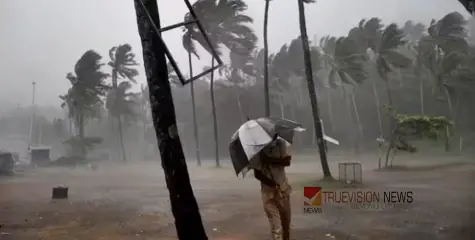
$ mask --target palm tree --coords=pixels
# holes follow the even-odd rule
[[[242,105],[241,100],[241,95],[243,91],[247,86],[249,82],[246,78],[252,75],[253,68],[252,67],[252,63],[254,60],[252,55],[246,56],[239,55],[232,52],[229,53],[230,60],[230,64],[224,66],[219,69],[220,74],[223,75],[225,81],[223,85],[230,85],[236,98],[237,103],[241,121],[245,121],[246,119]],[[251,74],[246,73],[246,71],[251,65]]]
[[[86,147],[84,131],[86,119],[97,115],[97,105],[102,103],[101,97],[105,96],[106,91],[110,88],[106,85],[105,80],[109,75],[101,71],[101,67],[105,64],[99,63],[102,58],[97,52],[90,50],[85,52],[75,65],[74,69],[74,73],[68,73],[66,77],[70,82],[72,86],[66,95],[59,97],[64,101],[62,105],[64,107],[68,107],[70,116],[75,118],[75,124],[78,128],[78,137],[81,142],[80,151],[81,157],[86,157]]]
[[[457,12],[453,12],[448,14],[438,21],[437,22],[433,20],[428,30],[431,41],[427,42],[432,50],[433,48],[432,54],[428,52],[428,57],[430,66],[429,68],[435,80],[434,84],[437,89],[445,94],[451,117],[453,117],[453,108],[448,86],[448,80],[450,76],[458,67],[464,59],[468,51],[467,36],[467,32],[465,28],[466,21],[462,15]]]
[[[139,34],[141,39],[144,59],[144,64],[147,75],[147,80],[151,97],[151,107],[154,125],[159,146],[162,164],[165,174],[166,184],[170,194],[170,203],[175,222],[178,239],[185,239],[208,240],[201,218],[198,205],[194,196],[181,143],[176,125],[176,117],[171,89],[167,74],[168,74],[167,65],[165,55],[165,49],[160,40],[158,34],[150,22],[149,17],[154,22],[156,27],[160,30],[160,20],[158,10],[157,1],[153,0],[134,0]]]
[[[341,87],[345,95],[347,102],[347,110],[349,114],[349,119],[353,118],[352,110],[354,113],[354,117],[353,122],[356,122],[359,133],[359,137],[363,138],[363,130],[355,97],[354,90],[357,84],[361,84],[367,77],[364,67],[365,61],[365,56],[359,52],[355,41],[350,38],[342,37],[338,38],[334,37],[326,37],[321,39],[320,43],[322,51],[323,64],[326,69],[328,82],[327,84],[332,88]],[[358,151],[359,138],[355,136],[354,141],[355,150]],[[354,89],[348,89],[346,85],[350,85]]]
[[[304,3],[309,3],[316,2],[313,0],[297,0],[298,2],[299,18],[301,37],[303,49],[305,68],[306,77],[309,93],[312,110],[313,119],[316,131],[316,136],[319,150],[324,178],[332,178],[327,159],[321,121],[320,119],[318,105],[316,96],[314,80],[312,70],[312,66],[310,50],[307,33],[306,26],[305,12],[304,7]]]
[[[350,38],[356,43],[356,50],[368,60],[365,68],[370,80],[376,105],[376,109],[378,120],[380,136],[384,135],[383,134],[383,126],[381,113],[381,109],[378,92],[376,86],[375,79],[379,78],[379,76],[375,62],[375,54],[374,54],[377,50],[377,46],[382,34],[382,28],[381,19],[377,18],[372,18],[368,20],[364,19],[360,20],[358,27],[351,29],[347,37]]]
[[[268,49],[268,19],[270,0],[265,0],[264,21],[263,32],[264,54],[264,87],[265,109],[265,116],[270,116],[270,95],[269,90],[270,92],[269,79],[269,69],[268,56],[269,58]]]
[[[213,46],[209,46],[206,42],[203,36],[194,25],[186,25],[185,35],[190,39],[183,42],[188,45],[184,48],[190,53],[197,55],[194,50],[193,45],[188,43],[195,41],[199,43],[204,49],[211,53],[211,48],[215,48],[220,56],[221,52],[217,50],[220,45],[223,45],[233,53],[239,54],[247,56],[254,49],[257,38],[251,28],[246,25],[254,20],[248,16],[242,13],[247,10],[247,4],[241,0],[199,0],[193,4],[193,8],[200,21],[204,26]],[[214,70],[210,76],[210,98],[212,106],[214,127],[215,147],[215,154],[216,166],[219,167],[218,129],[216,115],[216,105],[214,99]],[[191,20],[191,13],[185,15],[185,21]],[[213,57],[211,63],[211,68],[214,68],[215,60]]]
[[[462,15],[457,12],[453,12],[446,15],[439,21],[432,20],[428,29],[429,37],[425,43],[426,54],[424,57],[425,64],[431,75],[434,82],[433,84],[438,93],[445,95],[449,112],[449,119],[455,119],[455,114],[451,91],[454,87],[450,85],[456,84],[454,77],[462,64],[467,58],[468,47],[467,38],[467,32],[465,26],[467,22]],[[450,150],[450,135],[447,127],[446,150]]]
[[[135,55],[132,51],[132,47],[128,44],[122,44],[124,45],[114,46],[109,50],[109,54],[110,60],[108,64],[112,69],[112,89],[114,93],[119,93],[118,88],[118,78],[124,78],[136,84],[134,77],[138,76],[138,71],[133,67],[139,65],[135,60]],[[117,119],[118,125],[120,146],[121,148],[123,161],[126,162],[127,161],[123,139],[122,118],[121,111],[117,111],[112,115]],[[114,99],[121,101],[120,97],[116,96]],[[117,103],[112,104],[115,105],[114,109],[118,109]]]
[[[421,116],[425,116],[424,90],[424,82],[423,73],[427,72],[425,67],[424,60],[425,56],[432,51],[430,46],[429,41],[427,36],[422,36],[417,42],[416,44],[409,44],[408,47],[412,53],[414,74],[419,81],[420,103],[420,110]]]
[[[406,21],[402,29],[405,34],[405,38],[404,38],[408,43],[415,44],[424,36],[424,32],[426,32],[426,27],[423,23],[418,23],[414,24],[414,22],[410,20],[409,20],[407,21]]]
[[[388,98],[388,106],[391,112],[394,107],[391,91],[390,89],[389,74],[396,69],[405,68],[409,67],[412,63],[411,59],[399,52],[399,50],[406,42],[403,40],[404,36],[403,30],[399,29],[397,25],[393,23],[386,27],[383,32],[377,46],[374,59],[375,61],[379,76],[383,79],[386,85],[386,89]],[[394,146],[395,139],[394,132],[396,123],[392,116],[390,116],[390,130],[391,130],[389,147],[386,156],[386,166],[388,166],[389,156]]]
[[[120,82],[116,89],[112,89],[107,96],[106,101],[106,107],[111,115],[116,118],[120,118],[119,125],[119,137],[120,145],[123,156],[123,160],[126,161],[126,153],[123,139],[122,124],[122,117],[127,121],[132,121],[136,120],[137,114],[135,110],[137,103],[135,98],[134,100],[136,94],[130,92],[132,85],[128,82]]]

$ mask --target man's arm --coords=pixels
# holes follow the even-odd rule
[[[262,172],[258,170],[254,169],[254,175],[256,179],[260,181],[264,184],[270,187],[277,187],[277,186],[276,182],[268,177]]]

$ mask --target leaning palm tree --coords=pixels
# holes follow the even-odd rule
[[[340,87],[343,91],[347,101],[347,110],[351,119],[353,117],[352,110],[354,113],[354,117],[353,121],[356,122],[359,133],[359,137],[363,138],[363,130],[355,97],[354,90],[358,84],[360,84],[367,78],[365,68],[364,70],[365,56],[359,52],[355,41],[350,38],[342,37],[338,38],[334,37],[326,37],[321,39],[320,43],[322,51],[323,64],[327,74],[327,85],[332,88]],[[359,138],[355,136],[355,150],[358,151]]]
[[[401,29],[399,29],[397,25],[393,23],[386,27],[382,33],[381,37],[379,41],[375,52],[374,53],[374,60],[379,74],[381,78],[385,81],[386,85],[386,89],[388,96],[388,104],[393,108],[393,101],[392,96],[389,85],[390,85],[390,73],[397,69],[409,67],[412,63],[410,59],[398,51],[406,43],[403,38],[404,38],[404,34]]]
[[[379,75],[385,82],[388,100],[388,106],[391,112],[394,107],[390,86],[390,79],[389,74],[397,69],[406,68],[410,67],[412,63],[411,59],[399,52],[400,48],[405,45],[404,36],[403,31],[394,23],[385,28],[377,45],[373,60],[374,60]],[[392,116],[390,116],[390,124],[389,124],[391,133],[390,136],[390,145],[386,154],[386,161],[385,165],[387,168],[391,151],[395,143],[395,137],[394,132],[396,123]]]
[[[434,83],[435,88],[439,90],[439,92],[445,94],[450,114],[453,115],[453,108],[450,93],[447,87],[450,76],[458,67],[464,59],[468,51],[467,34],[465,27],[466,21],[462,15],[456,12],[445,15],[441,20],[437,21],[433,20],[428,30],[430,38],[426,43],[430,49],[435,51],[428,52],[426,58],[428,67],[433,75]]]
[[[68,73],[66,77],[72,85],[65,96],[59,96],[66,103],[61,106],[66,106],[71,109],[69,111],[74,120],[78,130],[78,138],[80,141],[80,151],[81,157],[86,157],[86,144],[84,132],[85,124],[88,117],[97,116],[97,106],[103,103],[101,99],[109,89],[104,80],[110,76],[100,70],[103,65],[100,61],[102,58],[98,53],[92,50],[85,52],[75,65],[74,73]]]
[[[452,98],[454,86],[458,84],[455,78],[460,67],[467,59],[468,46],[466,26],[467,22],[462,15],[456,12],[451,12],[438,21],[432,20],[428,30],[429,36],[424,44],[426,50],[423,62],[432,76],[434,88],[438,94],[445,95],[449,112],[449,119],[454,119],[456,114],[454,108]],[[446,132],[446,150],[450,151],[450,135],[447,127]]]
[[[304,3],[309,3],[316,2],[313,0],[298,0],[298,5],[300,30],[302,42],[306,77],[310,99],[312,109],[312,113],[315,127],[316,131],[316,137],[318,144],[324,178],[332,178],[328,163],[327,158],[323,136],[322,124],[320,119],[318,106],[312,69],[311,55],[310,50],[306,26]]]
[[[241,0],[199,0],[193,4],[193,8],[197,16],[204,27],[211,41],[212,46],[209,46],[206,42],[203,35],[199,31],[196,26],[191,24],[186,26],[185,34],[190,40],[183,41],[189,53],[197,54],[190,42],[196,42],[202,46],[205,50],[211,53],[211,48],[216,49],[217,54],[222,55],[218,48],[220,46],[224,46],[232,52],[238,54],[246,56],[254,49],[257,39],[252,29],[247,24],[252,23],[253,19],[243,13],[247,10],[247,4]],[[217,119],[214,117],[215,158],[216,162],[216,166],[220,167],[219,159],[218,132]],[[210,75],[210,97],[214,116],[216,116],[216,108],[214,100],[214,70]],[[186,22],[191,20],[191,14],[189,13],[184,16]],[[215,60],[213,57],[211,63],[211,68],[214,68]]]
[[[138,71],[134,67],[139,64],[135,61],[135,55],[132,51],[132,47],[128,44],[122,44],[124,45],[114,46],[109,50],[109,54],[110,60],[108,64],[112,69],[112,89],[114,93],[118,93],[118,81],[121,77],[134,83],[136,83],[135,77],[138,76]],[[122,159],[125,163],[127,160],[123,141],[122,116],[120,112],[116,112],[114,117],[117,119],[118,124],[119,138],[122,154]],[[115,99],[119,100],[119,97],[112,97]],[[113,105],[119,105],[117,103]]]
[[[374,96],[379,127],[380,136],[384,135],[383,134],[383,125],[381,113],[380,98],[376,86],[376,79],[380,78],[377,69],[375,62],[375,52],[377,52],[378,43],[381,38],[383,25],[381,23],[381,19],[377,18],[372,18],[368,20],[364,19],[360,20],[358,27],[353,28],[349,31],[348,38],[352,39],[356,44],[356,49],[360,54],[365,56],[367,61],[365,68],[366,72],[368,73]]]
[[[416,44],[424,35],[424,32],[426,32],[426,27],[424,24],[420,23],[414,23],[413,21],[409,20],[407,21],[406,21],[402,29],[405,34],[405,40],[412,44]]]

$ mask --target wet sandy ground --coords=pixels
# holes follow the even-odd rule
[[[10,178],[0,178],[0,240],[25,239],[70,240],[177,239],[169,207],[168,196],[160,163],[143,163],[131,163],[125,166],[101,166],[95,171],[84,169],[41,169],[31,170]],[[363,176],[365,184],[363,190],[380,191],[414,191],[414,203],[398,209],[352,209],[346,205],[323,205],[321,214],[304,214],[303,209],[302,187],[321,177],[319,162],[308,157],[295,157],[293,164],[288,171],[290,180],[295,183],[292,197],[293,213],[292,218],[293,238],[298,240],[313,239],[386,239],[418,239],[475,239],[475,165],[461,158],[435,157],[424,159],[413,156],[399,158],[397,163],[415,166],[445,164],[437,167],[421,167],[408,171],[374,172],[374,156],[361,156],[352,160],[362,162],[365,169]],[[210,166],[196,167],[190,162],[190,171],[195,194],[199,203],[204,223],[210,239],[239,240],[267,239],[269,228],[261,206],[258,184],[251,174],[244,179],[236,178],[229,164],[218,170]],[[70,189],[69,199],[64,201],[51,201],[51,188],[57,185],[67,185]],[[331,159],[336,162],[350,159],[344,156],[335,156]],[[332,171],[337,177],[338,171],[336,163],[331,163]]]

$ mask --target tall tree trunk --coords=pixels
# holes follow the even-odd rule
[[[200,151],[199,140],[198,129],[196,111],[195,95],[194,86],[194,82],[191,82],[190,84],[191,98],[192,104],[193,126],[195,144],[196,158],[198,167],[199,166],[201,166]],[[193,77],[192,57],[191,52],[188,52],[188,61],[189,65],[190,77]]]
[[[394,109],[392,95],[391,91],[390,86],[389,80],[387,76],[384,76],[384,80],[386,84],[386,88],[388,100],[388,105],[392,108]]]
[[[312,70],[312,66],[306,25],[304,3],[302,0],[298,0],[299,18],[300,28],[303,50],[306,76],[312,110],[314,124],[316,131],[315,135],[317,140],[318,146],[324,178],[332,178],[328,163],[327,158],[324,139],[323,140],[322,124],[320,119],[315,87]]]
[[[459,125],[458,120],[459,119],[458,116],[460,104],[460,94],[456,94],[456,101],[454,111],[452,116],[453,126],[453,131],[458,135],[459,139],[459,150],[462,151],[463,147],[462,145],[463,141],[462,134],[462,130]]]
[[[355,115],[356,121],[357,123],[360,136],[360,138],[364,138],[364,134],[363,129],[360,118],[359,112],[356,101],[354,92],[352,93],[351,94],[351,100],[353,108]]]
[[[82,158],[86,158],[86,152],[85,139],[84,130],[85,126],[84,119],[84,115],[82,111],[80,111],[79,114],[79,130],[80,148],[80,153]]]
[[[122,158],[123,162],[126,162],[127,160],[124,144],[123,139],[122,118],[120,113],[119,112],[117,116],[115,116],[115,117],[118,123],[118,131],[119,144],[121,151]],[[117,104],[118,99],[117,98],[117,92],[118,84],[117,80],[118,78],[118,74],[116,70],[114,68],[112,71],[112,85],[114,92],[115,96],[114,97],[114,101],[115,101],[114,105]]]
[[[123,139],[123,135],[122,120],[120,115],[118,118],[118,123],[119,137],[121,150],[122,154],[122,158],[123,162],[127,162],[127,158],[124,143]]]
[[[348,116],[348,120],[350,121],[350,124],[348,124],[349,128],[349,132],[351,133],[350,140],[352,142],[355,155],[356,153],[357,155],[359,151],[358,140],[358,134],[354,134],[358,131],[356,130],[357,126],[356,117],[353,116],[352,110],[350,93],[347,91],[346,86],[343,85],[342,88],[345,101],[346,108]]]
[[[447,88],[445,87],[444,86],[444,90],[447,100],[447,101],[449,112],[449,118],[453,120],[454,112],[451,97],[449,92]],[[451,132],[450,134],[449,126],[446,126],[446,134],[445,149],[446,151],[450,151],[451,147],[450,148]],[[454,128],[455,122],[454,122],[452,127]]]
[[[264,87],[265,109],[265,116],[270,116],[270,97],[269,80],[268,59],[268,33],[267,35],[268,29],[268,16],[269,10],[270,0],[264,0],[266,1],[265,5],[264,22],[263,32],[264,50]]]
[[[210,96],[212,107],[213,127],[214,132],[215,150],[215,159],[216,167],[220,167],[219,154],[218,127],[217,117],[215,100],[214,93],[214,71],[211,72],[210,81]],[[212,58],[211,67],[212,68],[214,68],[214,58]]]
[[[74,132],[73,134],[73,121],[71,117],[69,117],[69,130],[70,136],[73,136]]]
[[[315,146],[317,141],[316,138],[317,138],[316,135],[317,137],[317,132],[315,124],[314,123],[312,130],[312,146]]]
[[[172,212],[174,217],[177,235],[179,240],[208,240],[201,218],[198,205],[192,189],[184,155],[176,124],[175,110],[168,77],[167,65],[165,55],[165,50],[160,39],[147,16],[149,15],[159,30],[160,24],[157,1],[153,0],[134,0],[139,34],[141,39],[144,61],[145,70],[149,87],[151,106],[151,110],[162,163],[165,175],[166,184],[170,194],[170,200]]]
[[[388,167],[391,151],[393,150],[396,138],[396,121],[393,116],[391,112],[389,114],[389,123],[390,129],[389,144],[388,149],[386,155],[385,163],[385,167]],[[395,110],[393,104],[392,93],[391,93],[389,80],[387,75],[383,76],[382,76],[386,84],[386,88],[388,100],[388,104],[390,109],[390,111]]]
[[[419,63],[418,66],[416,69],[416,77],[419,79],[420,83],[420,102],[421,112],[421,116],[423,116],[425,115],[424,102],[424,83],[421,77],[420,69],[421,67]]]
[[[279,97],[279,106],[281,114],[281,118],[284,118],[285,120],[285,110],[284,101],[282,97]]]
[[[232,88],[234,88],[233,91],[235,95],[237,103],[241,121],[245,121],[246,120],[244,114],[241,101],[239,93],[238,94],[235,87]]]
[[[381,107],[379,99],[379,96],[377,91],[376,86],[373,80],[371,82],[376,105],[377,115],[379,127],[379,136],[382,137],[383,135],[383,127],[381,111]]]
[[[330,127],[332,134],[334,131],[334,121],[333,114],[332,103],[332,99],[331,90],[329,89],[327,89],[327,97],[328,109],[330,121]]]

